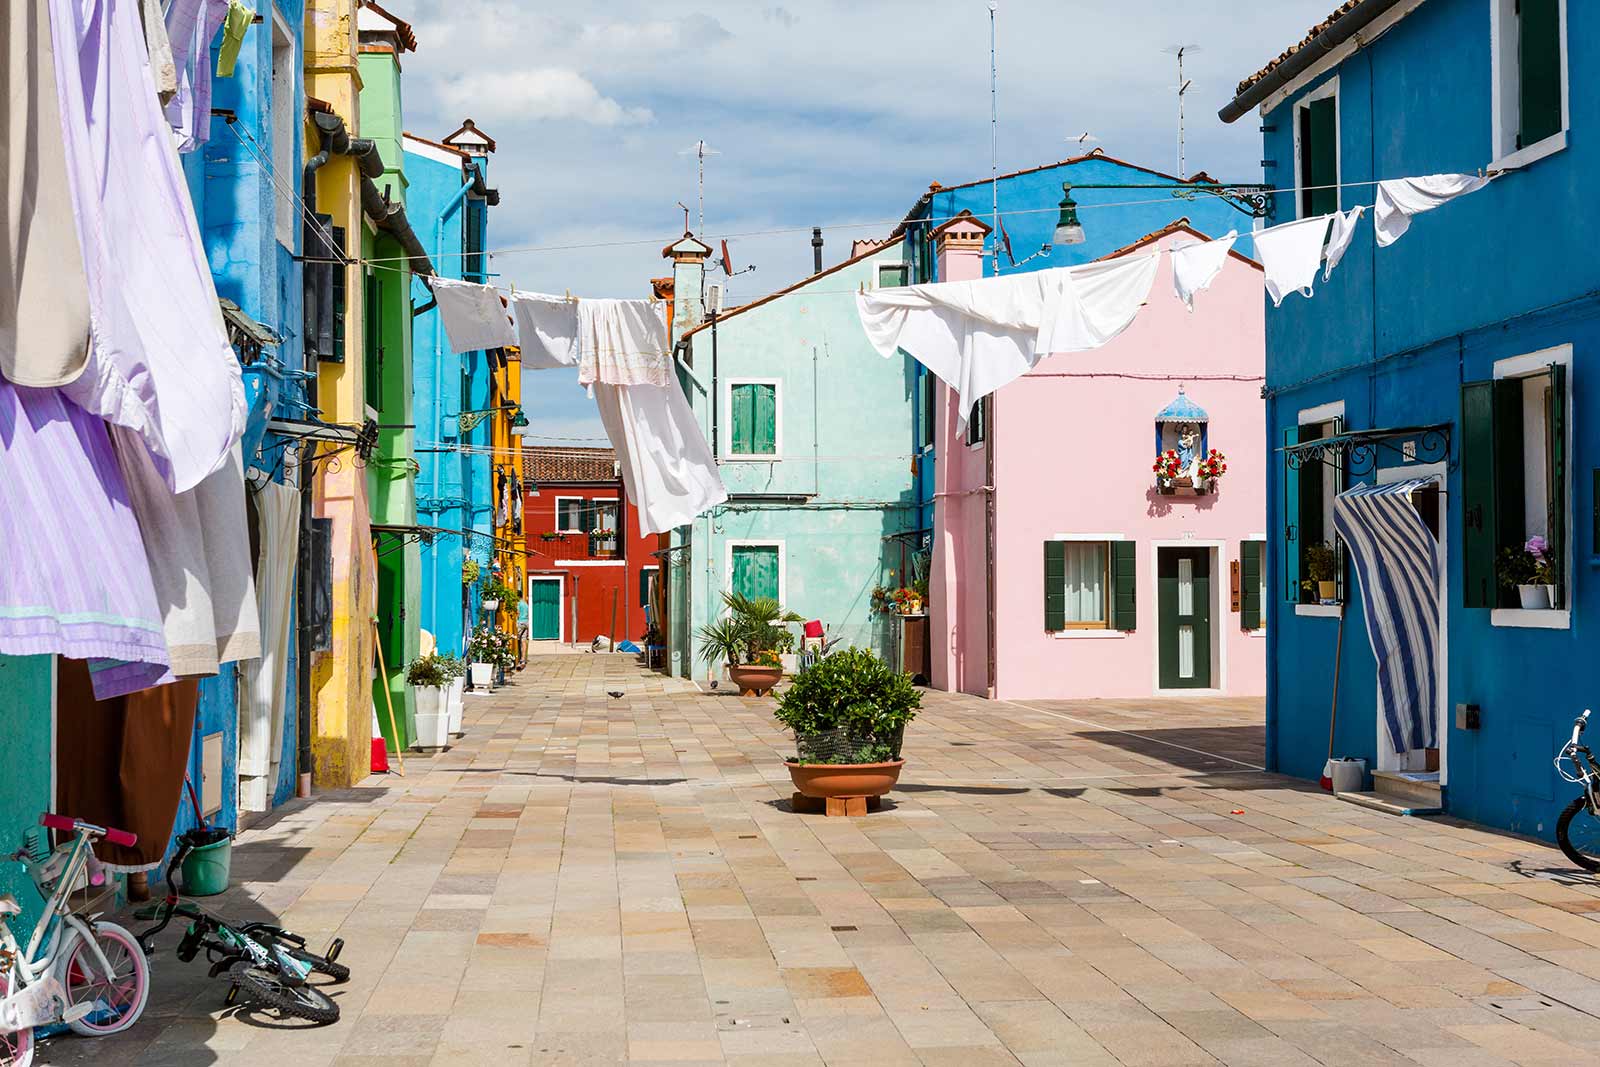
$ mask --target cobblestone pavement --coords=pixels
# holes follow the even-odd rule
[[[135,1032],[98,1042],[64,1037],[45,1046],[44,1062],[319,1065],[670,1063],[937,1065],[1414,1064],[1474,1067],[1600,1063],[1600,883],[1573,874],[1551,847],[1444,821],[1399,819],[1338,802],[1308,785],[1260,772],[1260,702],[993,703],[932,692],[907,737],[907,777],[884,810],[856,820],[792,814],[782,757],[791,744],[770,719],[770,701],[699,693],[688,684],[644,675],[627,657],[555,656],[538,659],[513,687],[468,701],[466,738],[444,755],[408,760],[406,773],[296,805],[239,838],[231,893],[212,902],[232,917],[274,915],[318,941],[337,932],[355,977],[337,990],[343,1021],[312,1031],[222,1009],[223,986],[171,956],[172,934],[156,957],[152,1004]]]

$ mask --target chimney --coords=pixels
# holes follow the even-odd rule
[[[672,291],[674,304],[670,332],[674,341],[704,320],[704,286],[705,264],[711,253],[711,248],[687,231],[682,238],[663,249],[663,257],[673,260]]]
[[[814,227],[811,242],[814,258],[814,273],[820,273],[823,269],[823,250],[824,244],[821,227]]]
[[[961,281],[977,279],[983,276],[982,260],[984,240],[992,229],[972,215],[970,211],[964,210],[931,232],[935,243],[937,277],[939,281]]]

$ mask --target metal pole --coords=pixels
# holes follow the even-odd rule
[[[1180,47],[1177,55],[1178,77],[1178,105],[1179,117],[1178,140],[1178,169],[1177,174],[1180,179],[1186,177],[1185,138],[1185,111],[1184,107],[1186,87],[1183,76],[1183,68],[1184,48]]]
[[[990,237],[995,276],[1000,272],[998,258],[1000,242],[1000,235],[998,214],[997,157],[998,134],[997,129],[997,76],[996,53],[996,26],[997,0],[990,0],[988,7],[990,18],[991,56],[991,166],[992,232]]]

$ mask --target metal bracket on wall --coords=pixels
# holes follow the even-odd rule
[[[1328,466],[1342,469],[1354,477],[1370,473],[1377,467],[1380,455],[1394,459],[1396,465],[1451,462],[1451,424],[1434,425],[1348,432],[1279,448],[1289,470],[1299,470],[1308,463],[1321,462]]]

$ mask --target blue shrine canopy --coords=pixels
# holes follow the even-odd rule
[[[1176,399],[1164,408],[1156,418],[1157,423],[1207,423],[1209,419],[1206,411],[1187,397],[1182,386]]]

